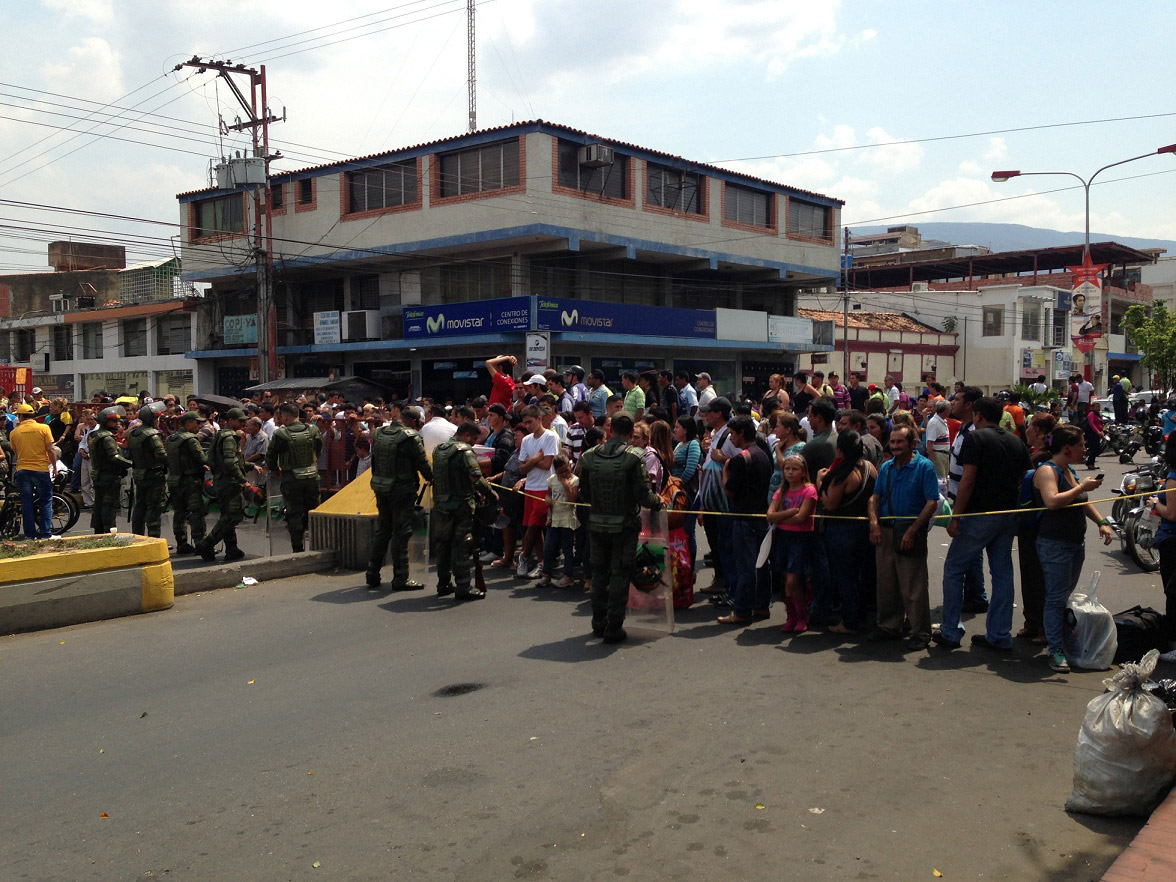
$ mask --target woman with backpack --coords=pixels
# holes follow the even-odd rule
[[[1032,482],[1045,508],[1039,521],[1036,545],[1043,572],[1045,591],[1043,621],[1048,644],[1049,664],[1052,670],[1063,673],[1070,671],[1063,649],[1064,618],[1067,601],[1079,580],[1085,555],[1085,518],[1098,524],[1100,538],[1109,545],[1114,535],[1106,520],[1088,500],[1088,494],[1102,486],[1102,476],[1088,477],[1080,482],[1073,467],[1086,457],[1082,432],[1076,427],[1064,424],[1053,431],[1049,448],[1051,458],[1037,469]]]
[[[829,560],[837,563],[831,568],[833,580],[840,593],[842,622],[827,629],[833,633],[850,634],[859,631],[864,625],[867,602],[874,594],[874,553],[869,541],[868,504],[877,474],[874,465],[865,457],[859,434],[853,429],[837,434],[837,455],[830,467],[819,472],[817,477],[818,499],[821,513],[861,520],[819,519],[816,531],[822,534]]]
[[[1017,638],[1028,639],[1035,645],[1047,645],[1042,621],[1045,590],[1042,568],[1037,553],[1036,542],[1041,511],[1031,511],[1024,514],[1018,527],[1017,544],[1023,611],[1025,626],[1016,634]],[[1050,413],[1037,413],[1026,423],[1026,437],[1030,447],[1031,468],[1026,474],[1022,489],[1021,505],[1032,508],[1041,507],[1040,497],[1034,492],[1033,483],[1037,468],[1050,460],[1049,440],[1057,426],[1057,421]]]

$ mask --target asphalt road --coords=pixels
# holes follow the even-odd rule
[[[1087,702],[1101,691],[1102,673],[1051,674],[1036,647],[1022,645],[1009,657],[975,650],[907,652],[817,633],[781,638],[780,616],[743,630],[719,626],[705,602],[680,614],[676,635],[607,647],[589,637],[586,597],[575,590],[542,589],[495,574],[487,600],[461,604],[432,595],[369,593],[360,573],[337,573],[181,598],[170,612],[0,639],[0,745],[7,762],[0,784],[0,876],[6,879],[616,879],[922,879],[1086,880],[1098,879],[1143,822],[1065,814],[1075,738]],[[1113,611],[1141,602],[1163,607],[1156,579],[1135,569],[1115,547],[1090,553],[1086,569],[1104,573],[1100,595]],[[932,600],[936,602],[946,534],[932,533]],[[1106,458],[1108,486],[1120,470]]]

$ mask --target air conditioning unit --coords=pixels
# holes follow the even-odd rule
[[[578,154],[578,162],[580,166],[589,167],[602,167],[614,164],[614,152],[612,147],[600,144],[594,144],[581,147]]]
[[[66,312],[66,302],[65,293],[49,294],[49,299],[52,313]]]
[[[343,312],[343,333],[342,337],[343,341],[374,340],[380,338],[381,323],[378,310],[358,310]]]
[[[929,282],[912,282],[911,289],[912,293],[925,293],[931,291]]]

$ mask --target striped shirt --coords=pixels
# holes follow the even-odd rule
[[[974,423],[969,422],[965,424],[961,424],[951,448],[949,467],[947,497],[954,503],[958,490],[959,483],[962,478],[962,466],[958,461],[965,437],[974,430]]]

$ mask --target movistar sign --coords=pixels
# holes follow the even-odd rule
[[[558,298],[542,297],[537,299],[537,329],[547,331],[622,334],[658,337],[682,337],[700,339],[714,339],[716,335],[716,318],[713,310],[684,309]]]
[[[472,302],[447,304],[443,306],[416,306],[404,308],[404,339],[428,338],[525,331],[530,327],[530,297],[525,296]]]

